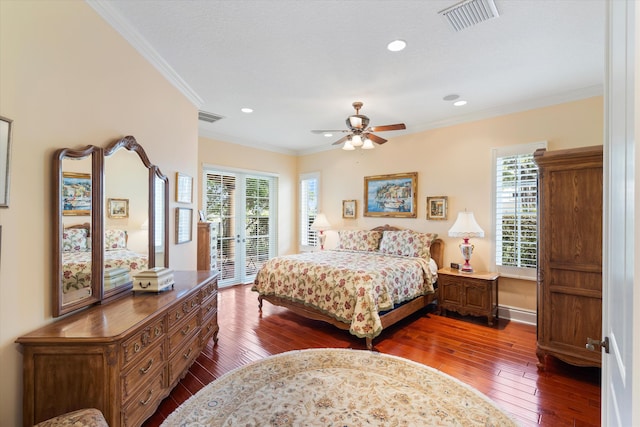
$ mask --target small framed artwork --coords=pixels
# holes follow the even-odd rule
[[[107,203],[108,209],[108,216],[111,218],[129,218],[129,199],[121,199],[109,198]]]
[[[364,217],[392,217],[417,218],[417,172],[410,173],[404,173],[388,175],[369,176],[364,178]]]
[[[342,205],[342,217],[351,219],[356,218],[357,212],[357,204],[356,200],[343,200]]]
[[[187,175],[177,172],[176,175],[176,201],[180,203],[192,203],[193,182],[193,178]]]
[[[447,196],[434,196],[430,197],[427,197],[427,220],[447,220],[448,214],[447,216],[448,211],[447,202],[448,199]]]
[[[91,211],[91,204],[92,184],[91,175],[88,173],[84,173],[62,172],[62,214],[66,216],[79,216],[90,215]]]
[[[175,217],[175,227],[176,233],[175,237],[176,241],[176,244],[186,243],[192,240],[192,223],[193,209],[187,208],[176,208]]]
[[[0,207],[8,207],[9,199],[10,163],[11,136],[12,120],[0,116]]]

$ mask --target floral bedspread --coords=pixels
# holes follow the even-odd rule
[[[63,268],[62,275],[63,293],[67,293],[87,287],[91,286],[91,259],[92,253],[89,249],[88,251],[81,251],[63,252]],[[136,253],[127,249],[105,251],[104,259],[105,269],[119,267],[123,267],[129,269],[134,272],[147,269],[148,261],[146,255]]]
[[[350,324],[350,332],[361,338],[378,336],[382,330],[379,312],[390,310],[399,304],[419,296],[434,292],[428,260],[423,258],[399,256],[369,252],[326,250],[326,251],[297,254],[273,258],[265,263],[257,275],[252,289],[262,295],[274,295],[311,306],[343,322]]]

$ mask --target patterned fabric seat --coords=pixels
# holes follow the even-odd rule
[[[67,413],[50,419],[37,424],[35,427],[109,427],[102,413],[97,409],[90,408],[88,409],[83,409]]]

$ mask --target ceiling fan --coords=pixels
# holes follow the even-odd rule
[[[360,110],[363,106],[363,102],[355,102],[352,104],[357,114],[349,116],[346,120],[348,130],[313,130],[310,132],[319,134],[339,132],[350,133],[333,143],[333,145],[344,143],[343,149],[348,150],[354,150],[356,146],[365,149],[370,149],[374,148],[373,142],[380,144],[384,144],[387,140],[372,133],[373,132],[400,130],[407,129],[404,123],[371,127],[369,125],[370,119],[366,116],[360,114]]]

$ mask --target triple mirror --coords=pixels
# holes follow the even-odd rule
[[[54,155],[54,211],[53,316],[57,317],[90,305],[122,296],[132,288],[132,278],[136,273],[154,267],[167,267],[169,262],[168,243],[168,179],[149,160],[144,150],[131,135],[109,144],[106,148],[90,146],[80,149],[59,149]]]

